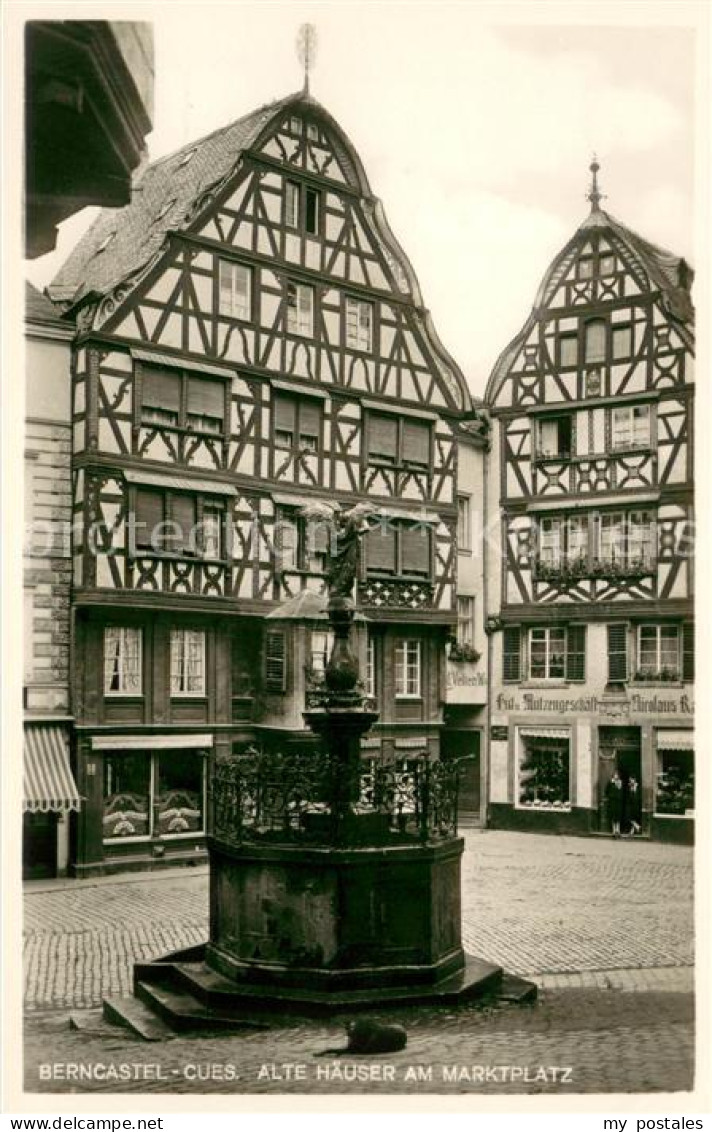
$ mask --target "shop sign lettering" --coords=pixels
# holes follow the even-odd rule
[[[662,694],[652,693],[644,694],[636,693],[624,699],[605,699],[595,696],[563,697],[538,693],[498,694],[495,699],[496,711],[568,714],[574,715],[585,714],[597,715],[607,718],[627,718],[638,715],[659,715],[692,716],[694,712],[694,702],[686,693],[674,698]]]

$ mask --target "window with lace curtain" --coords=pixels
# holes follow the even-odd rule
[[[170,631],[170,690],[172,696],[197,695],[205,695],[205,635],[203,631],[181,629]]]
[[[142,694],[142,638],[141,629],[111,626],[104,629],[104,691],[106,695],[133,695],[137,696]]]

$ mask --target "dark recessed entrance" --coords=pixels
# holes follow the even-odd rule
[[[607,801],[607,787],[616,770],[622,781],[621,831],[625,833],[632,831],[632,822],[642,825],[641,802],[642,787],[641,780],[641,733],[639,727],[617,727],[605,726],[599,728],[598,810],[600,832],[612,832],[612,819]]]

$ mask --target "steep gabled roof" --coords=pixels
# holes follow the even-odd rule
[[[135,183],[130,203],[122,209],[104,209],[79,242],[48,288],[52,301],[73,305],[91,294],[103,295],[147,265],[162,248],[169,232],[184,226],[202,196],[223,182],[234,170],[244,150],[253,144],[266,124],[286,105],[300,96],[291,96],[269,104],[147,166]]]
[[[550,264],[539,286],[531,313],[521,330],[505,347],[497,359],[487,384],[484,402],[489,405],[497,394],[506,375],[540,314],[546,310],[561,282],[567,274],[579,251],[582,236],[592,229],[599,229],[623,244],[632,260],[646,273],[651,291],[659,290],[663,304],[671,315],[680,322],[683,335],[691,336],[694,311],[690,290],[694,276],[694,270],[684,259],[648,241],[608,213],[595,206],[572,237]]]

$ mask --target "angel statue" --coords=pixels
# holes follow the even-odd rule
[[[329,599],[342,598],[351,598],[353,587],[358,575],[360,555],[360,539],[370,527],[368,519],[376,514],[376,509],[367,503],[360,503],[347,510],[339,510],[324,504],[307,505],[301,512],[309,520],[322,520],[334,525],[332,529],[336,539],[330,537],[326,571]]]

